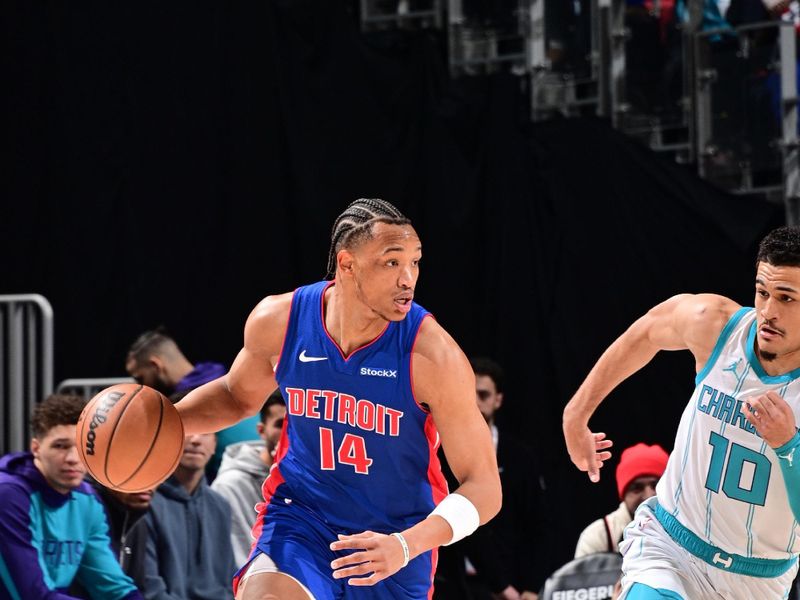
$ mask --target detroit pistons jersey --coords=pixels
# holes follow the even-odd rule
[[[346,357],[326,329],[324,321],[324,293],[333,282],[322,282],[297,289],[293,295],[287,331],[275,375],[287,404],[287,416],[274,467],[263,486],[267,515],[270,501],[305,506],[336,531],[360,532],[368,529],[383,533],[402,530],[424,519],[448,492],[436,454],[439,438],[430,414],[416,402],[412,389],[411,354],[421,323],[429,313],[415,303],[402,321],[389,322],[380,335]]]
[[[798,552],[798,524],[790,508],[778,457],[745,418],[743,404],[749,399],[773,390],[787,401],[800,423],[800,369],[778,376],[767,375],[755,354],[756,312],[751,308],[742,308],[733,315],[722,331],[707,363],[697,376],[695,390],[682,415],[674,447],[665,472],[657,486],[658,504],[702,540],[727,552],[753,558],[788,559]]]

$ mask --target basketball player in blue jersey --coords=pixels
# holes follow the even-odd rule
[[[656,489],[657,495],[641,504],[619,547],[624,556],[622,596],[625,600],[678,599],[690,600],[719,598],[749,600],[785,599],[795,575],[800,544],[800,436],[796,427],[800,416],[800,228],[781,227],[767,235],[760,244],[755,279],[755,308],[743,308],[730,299],[712,294],[678,295],[648,311],[605,351],[564,411],[563,426],[570,458],[596,482],[602,466],[610,457],[611,441],[589,429],[588,420],[602,400],[618,385],[649,362],[659,350],[689,349],[696,361],[696,388],[683,413],[667,468]]]
[[[256,540],[248,561],[234,579],[237,600],[423,599],[431,597],[437,547],[465,537],[496,514],[501,504],[500,484],[490,434],[474,402],[474,377],[467,359],[452,338],[413,300],[421,255],[421,243],[409,220],[387,201],[362,199],[351,204],[334,223],[328,268],[330,280],[302,287],[292,293],[266,298],[254,309],[245,326],[244,345],[227,375],[192,392],[176,405],[188,434],[219,430],[255,413],[278,384],[287,403],[287,417],[253,531]],[[440,442],[461,486],[449,495],[435,455]]]

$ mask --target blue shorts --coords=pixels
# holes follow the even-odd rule
[[[264,514],[260,536],[255,545],[250,559],[258,552],[266,554],[277,566],[278,570],[295,578],[309,589],[316,600],[381,600],[386,599],[409,600],[423,600],[432,597],[435,553],[431,550],[411,560],[407,566],[388,578],[372,586],[357,587],[347,584],[347,580],[333,579],[330,563],[335,559],[348,553],[331,551],[329,545],[336,540],[339,533],[352,534],[361,532],[339,531],[331,528],[313,511],[296,503],[287,503],[278,495],[274,495]]]

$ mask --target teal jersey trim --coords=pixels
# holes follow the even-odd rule
[[[748,359],[754,371],[762,383],[767,384],[771,384],[790,383],[800,376],[800,367],[784,374],[775,376],[771,376],[766,373],[755,352],[755,339],[757,328],[757,320],[754,320],[749,331],[746,346],[746,351]]]
[[[788,453],[800,446],[800,432],[796,432],[794,436],[785,444],[779,447],[774,449],[774,450],[779,456],[779,458],[785,458],[791,461],[792,459],[787,456],[785,457],[780,455]]]
[[[712,351],[711,355],[701,371],[696,375],[695,382],[696,386],[700,384],[705,378],[713,367],[717,360],[733,330],[745,314],[754,309],[746,307],[742,307],[737,312],[733,314],[724,327],[720,334]]]
[[[639,582],[635,582],[625,597],[625,600],[685,600],[681,595],[673,591],[662,588],[655,588]]]
[[[671,538],[689,552],[709,564],[724,571],[753,577],[768,578],[778,577],[786,572],[797,563],[797,556],[783,560],[754,558],[728,553],[717,547],[704,541],[682,524],[659,504],[655,504],[654,514],[659,522]]]
[[[790,507],[795,518],[795,520],[800,521],[800,454],[797,450],[800,446],[800,433],[795,433],[792,439],[782,446],[774,450],[779,459],[780,468],[782,473]],[[794,460],[798,460],[796,465]]]

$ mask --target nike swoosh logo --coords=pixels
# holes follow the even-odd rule
[[[306,352],[304,349],[299,356],[299,360],[302,362],[314,362],[318,361],[327,360],[327,357],[314,357],[306,356]]]

